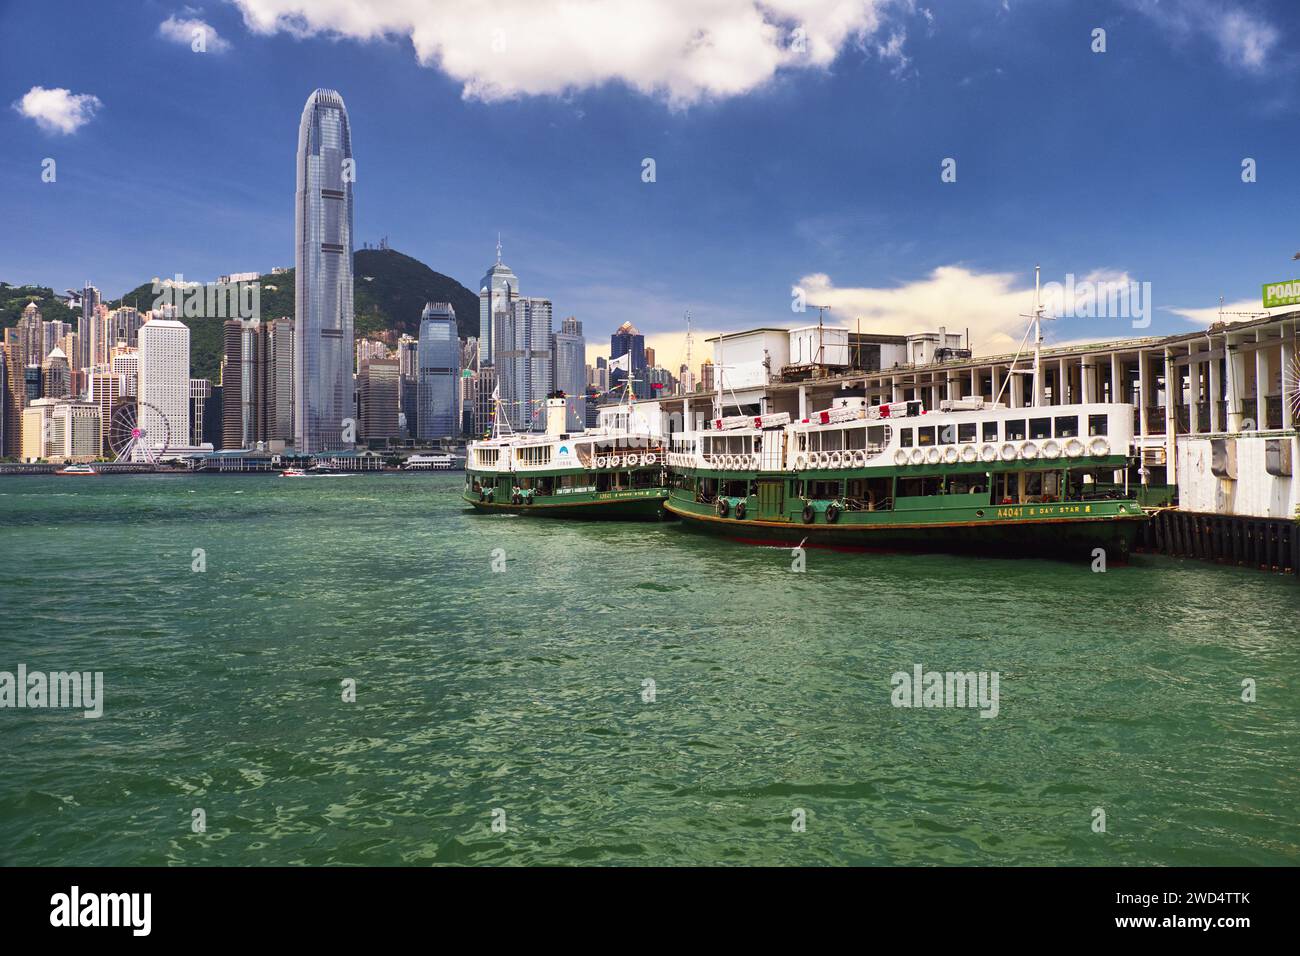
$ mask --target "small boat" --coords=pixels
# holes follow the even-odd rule
[[[70,464],[54,473],[58,475],[77,476],[95,476],[99,474],[90,464]]]
[[[456,466],[457,458],[451,454],[442,453],[438,454],[410,455],[402,466],[404,470],[451,470]]]
[[[292,467],[284,469],[279,476],[282,478],[303,478],[308,477],[307,472],[300,468]]]

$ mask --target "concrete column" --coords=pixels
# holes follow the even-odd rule
[[[1219,407],[1219,397],[1222,393],[1222,379],[1218,358],[1211,357],[1208,362],[1210,422],[1210,432],[1222,432],[1225,428],[1226,423],[1222,420]],[[1210,345],[1211,355],[1215,350],[1214,343],[1211,339]]]
[[[1262,430],[1266,427],[1267,417],[1267,408],[1266,395],[1268,383],[1268,368],[1266,350],[1261,347],[1257,347],[1254,354],[1255,362],[1255,376],[1256,412],[1255,421],[1257,430]],[[1257,330],[1255,335],[1257,346],[1263,342],[1263,333]]]
[[[1122,381],[1123,371],[1118,352],[1111,352],[1110,357],[1110,393],[1109,398],[1112,403],[1119,403],[1125,401]]]
[[[1097,402],[1096,391],[1096,368],[1092,359],[1086,357],[1081,359],[1080,371],[1081,383],[1081,403],[1086,404]]]
[[[1292,376],[1295,369],[1296,349],[1294,329],[1282,328],[1281,364],[1283,384],[1282,388],[1283,422],[1283,428],[1292,429],[1296,427],[1295,417],[1292,406],[1298,383],[1293,380]]]
[[[1193,434],[1200,434],[1199,419],[1199,403],[1202,377],[1201,364],[1196,355],[1192,353],[1188,367],[1188,383],[1187,403],[1189,419],[1189,432]]]
[[[1181,388],[1172,351],[1166,347],[1164,358],[1166,392],[1165,411],[1165,438],[1167,484],[1176,486],[1176,453],[1177,431],[1176,402],[1181,400]]]
[[[798,418],[801,420],[808,417],[807,406],[807,391],[805,385],[800,385],[798,391]]]
[[[1227,419],[1225,426],[1228,432],[1241,432],[1243,425],[1243,415],[1241,409],[1245,368],[1245,358],[1240,349],[1239,343],[1230,336],[1225,335],[1225,400],[1227,408]]]
[[[1147,366],[1147,358],[1144,352],[1137,352],[1138,370],[1139,434],[1143,437],[1150,435],[1149,426],[1148,408],[1151,403],[1151,396],[1149,392],[1149,378]]]

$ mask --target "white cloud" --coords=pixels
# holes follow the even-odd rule
[[[1232,67],[1253,73],[1263,73],[1281,38],[1280,32],[1258,13],[1249,10],[1238,4],[1220,0],[1130,0],[1129,4],[1148,17],[1160,28],[1179,40],[1199,34],[1211,40],[1218,49],[1221,60]]]
[[[1253,317],[1258,317],[1268,314],[1280,314],[1294,310],[1295,306],[1269,310],[1263,309],[1261,299],[1257,297],[1222,305],[1222,320],[1229,323],[1248,321]],[[1211,306],[1201,307],[1176,308],[1170,307],[1167,311],[1184,319],[1196,326],[1207,328],[1220,320],[1220,306],[1216,304]]]
[[[882,11],[900,0],[634,0],[499,0],[490,4],[429,3],[424,0],[235,0],[249,29],[262,35],[283,31],[299,37],[322,34],[361,40],[409,38],[421,63],[440,68],[463,85],[464,97],[491,101],[526,95],[553,95],[619,81],[644,94],[662,97],[675,107],[742,94],[762,86],[783,69],[827,68],[848,43],[865,49],[868,38],[880,29]],[[883,48],[896,62],[902,55],[901,38]],[[804,29],[803,49],[793,42],[797,28]]]
[[[47,132],[65,135],[71,134],[88,122],[103,103],[92,94],[74,94],[64,88],[49,89],[35,85],[20,100],[13,104],[13,108],[23,115],[36,121],[40,128]]]
[[[166,39],[192,48],[196,39],[201,35],[207,51],[218,53],[227,51],[232,46],[226,39],[220,36],[216,29],[202,19],[190,16],[180,17],[173,15],[159,25],[159,35]]]
[[[1033,286],[1018,287],[1019,277],[1010,273],[978,273],[959,266],[942,266],[932,271],[927,277],[890,288],[838,287],[824,272],[801,277],[796,287],[803,289],[812,314],[812,305],[830,306],[833,323],[853,329],[860,327],[862,331],[889,334],[907,334],[920,331],[935,331],[942,325],[952,332],[963,332],[969,327],[973,350],[981,355],[1014,352],[1022,337],[1033,302]]]

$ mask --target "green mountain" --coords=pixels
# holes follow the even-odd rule
[[[80,309],[71,309],[56,298],[53,290],[47,287],[27,286],[15,286],[0,281],[0,330],[16,325],[23,310],[29,302],[35,301],[42,314],[42,318],[47,321],[57,320],[74,323],[80,313]]]
[[[449,301],[455,309],[459,336],[463,338],[478,335],[478,296],[455,280],[437,272],[415,259],[395,250],[362,250],[354,252],[354,299],[355,333],[360,336],[390,330],[416,335],[423,306],[428,301]],[[191,375],[217,382],[223,345],[222,321],[215,318],[181,318],[191,328]],[[293,268],[283,273],[261,276],[260,311],[264,319],[294,315],[295,275]],[[112,309],[126,303],[147,311],[156,298],[150,281],[124,294],[120,299],[106,303]],[[0,286],[0,300],[10,289]],[[18,306],[19,311],[26,303],[25,298]]]

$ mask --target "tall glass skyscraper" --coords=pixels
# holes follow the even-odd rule
[[[554,385],[555,390],[565,392],[567,397],[566,429],[570,431],[580,431],[585,427],[586,385],[585,342],[582,329],[582,323],[572,315],[562,320],[560,331],[554,335],[554,360],[555,364]]]
[[[495,364],[498,348],[495,333],[495,326],[503,315],[508,317],[513,314],[514,303],[519,293],[518,279],[509,267],[501,261],[501,244],[498,238],[496,261],[482,279],[480,291],[480,324],[478,340],[480,367]]]
[[[494,340],[495,369],[507,417],[515,430],[545,430],[544,401],[553,388],[553,359],[552,304],[549,299],[529,297],[515,299],[511,312],[500,314],[493,330]]]
[[[633,396],[640,398],[647,398],[651,395],[646,373],[647,368],[643,335],[629,322],[625,322],[611,335],[611,346],[610,359],[617,359],[624,355],[630,354],[630,364],[633,380]],[[627,378],[627,373],[620,369],[609,373],[609,387],[610,391]],[[624,397],[621,390],[618,398]]]
[[[424,307],[419,328],[418,361],[417,434],[420,439],[435,440],[459,436],[461,432],[460,397],[460,346],[454,309],[449,303],[430,303]]]
[[[306,453],[352,449],[354,443],[345,441],[345,421],[354,417],[353,346],[353,188],[354,174],[348,114],[341,96],[333,90],[318,89],[308,98],[301,117],[297,156],[295,263],[296,320],[294,326],[294,431],[296,451]]]

